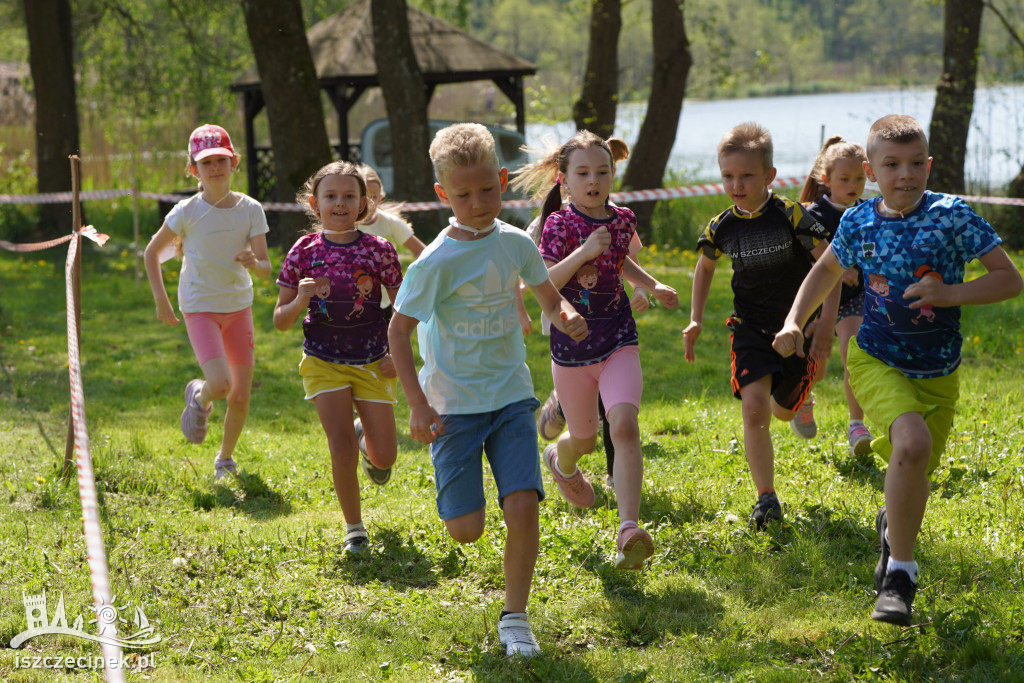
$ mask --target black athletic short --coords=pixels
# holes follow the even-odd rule
[[[786,358],[781,357],[772,347],[774,333],[749,325],[738,319],[730,317],[726,323],[731,331],[730,341],[732,364],[731,384],[735,398],[739,398],[741,388],[765,376],[771,375],[771,394],[777,404],[788,410],[797,410],[809,395],[817,364],[807,355],[803,359],[795,354]],[[806,355],[810,345],[810,340],[805,340],[804,349]]]

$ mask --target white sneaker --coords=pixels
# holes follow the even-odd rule
[[[532,632],[526,613],[512,613],[507,615],[498,622],[499,641],[506,646],[506,652],[509,658],[517,654],[525,658],[534,657],[542,652]]]

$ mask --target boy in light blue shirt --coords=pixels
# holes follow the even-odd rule
[[[460,543],[473,543],[484,534],[485,506],[481,453],[487,456],[495,480],[507,530],[504,564],[506,586],[505,605],[499,620],[499,639],[509,655],[533,656],[541,652],[527,620],[526,609],[539,546],[538,502],[544,497],[534,416],[538,404],[525,358],[526,350],[517,316],[516,294],[520,278],[530,286],[547,316],[563,332],[579,342],[587,336],[587,324],[551,283],[538,249],[525,232],[495,219],[502,208],[501,195],[507,185],[507,169],[499,166],[492,135],[480,124],[457,124],[438,131],[429,149],[437,181],[434,188],[441,202],[452,207],[454,218],[408,269],[394,305],[395,313],[389,328],[391,354],[410,409],[410,435],[429,446],[435,473],[438,512],[450,535]],[[417,377],[410,337],[417,326],[423,367]]]

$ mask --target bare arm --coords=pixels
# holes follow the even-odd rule
[[[623,262],[622,272],[625,279],[635,287],[639,287],[649,291],[668,308],[676,308],[678,304],[678,294],[674,288],[666,286],[652,276],[636,261],[631,256]]]
[[[1004,250],[997,246],[978,259],[986,270],[986,274],[968,282],[953,284],[945,284],[938,278],[925,276],[905,289],[904,299],[917,299],[909,304],[909,308],[916,309],[926,305],[944,307],[994,303],[1015,297],[1022,291],[1022,276]]]
[[[794,354],[803,357],[803,328],[809,317],[828,295],[840,284],[844,270],[837,260],[832,250],[828,247],[814,265],[802,283],[783,326],[777,334],[772,347],[783,357]]]
[[[417,259],[425,248],[425,244],[414,235],[407,240],[402,245],[411,251],[413,254]]]
[[[578,247],[561,261],[556,263],[550,261],[546,261],[549,272],[549,276],[556,289],[559,290],[567,284],[581,267],[601,254],[610,246],[611,236],[606,226],[601,226],[592,232],[583,244]]]
[[[697,340],[701,334],[704,314],[712,280],[718,262],[702,254],[698,259],[695,269],[691,297],[691,309],[690,324],[683,330],[684,344],[684,356],[688,362],[693,362],[695,358],[694,349]]]
[[[316,289],[316,282],[311,278],[302,278],[297,289],[279,285],[279,297],[274,309],[273,316],[274,325],[279,330],[289,330],[308,308],[309,302]]]
[[[439,415],[430,404],[419,382],[411,342],[411,336],[419,321],[396,311],[389,326],[388,336],[391,355],[410,410],[409,425],[412,438],[422,443],[428,444],[435,440],[437,436],[444,433],[444,425]]]
[[[177,325],[179,321],[167,294],[162,275],[159,254],[174,241],[175,234],[165,223],[151,239],[144,252],[144,263],[148,279],[156,306],[158,319],[170,325]]]
[[[250,270],[260,278],[265,279],[269,277],[271,273],[272,267],[270,262],[265,234],[261,234],[250,238],[250,247],[236,255],[234,260],[241,263],[244,267]]]
[[[589,333],[586,322],[569,302],[563,298],[550,279],[530,288],[540,304],[546,316],[552,321],[552,325],[576,341],[581,341],[586,338]]]

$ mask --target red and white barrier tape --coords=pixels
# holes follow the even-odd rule
[[[619,204],[725,194],[722,184],[703,184],[690,186],[629,191],[612,193],[610,199]],[[179,202],[185,195],[128,190],[98,190],[79,193],[82,200],[109,199],[133,195],[143,198],[167,202]],[[71,201],[71,192],[22,195],[0,194],[0,204],[22,204],[65,203]],[[1019,206],[1024,206],[1024,198],[970,195],[960,195],[967,202]],[[293,202],[264,202],[263,206],[266,211],[295,212],[305,211],[306,206]],[[414,212],[444,209],[445,205],[438,201],[424,202],[407,202],[403,204],[403,212]],[[539,206],[540,201],[529,199],[516,199],[503,201],[503,207],[508,209],[531,208]],[[776,178],[772,185],[776,188],[801,187],[807,179],[799,177]]]
[[[113,604],[108,565],[103,542],[99,516],[98,504],[85,415],[84,393],[82,388],[77,323],[74,307],[73,278],[73,268],[79,241],[76,234],[71,236],[65,269],[67,308],[67,329],[71,408],[82,516],[94,606],[100,635],[105,635],[112,639],[117,639],[116,608]],[[121,662],[121,647],[103,640],[101,645],[105,662]],[[116,665],[104,666],[107,682],[124,682],[124,672]],[[93,236],[89,236],[101,244],[107,240],[99,241]]]

